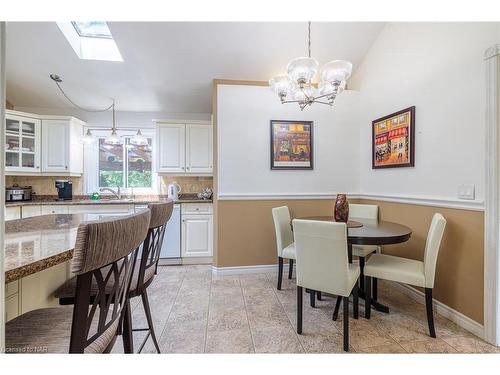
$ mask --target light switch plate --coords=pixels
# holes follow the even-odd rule
[[[460,184],[458,188],[458,195],[459,199],[470,200],[474,200],[475,198],[475,185],[473,184]]]

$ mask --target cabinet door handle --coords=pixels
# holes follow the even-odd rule
[[[65,166],[65,169],[68,169],[68,166]]]

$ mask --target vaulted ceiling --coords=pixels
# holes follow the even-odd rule
[[[110,22],[109,27],[125,62],[115,62],[80,60],[54,22],[10,22],[7,29],[7,99],[16,106],[47,108],[64,108],[70,106],[49,78],[49,74],[57,73],[64,79],[63,88],[81,105],[97,108],[105,106],[111,97],[115,97],[118,111],[157,111],[183,113],[211,113],[211,81],[215,78],[250,80],[267,80],[272,76],[284,72],[289,59],[307,54],[307,23],[261,23],[137,22]],[[356,69],[383,27],[383,23],[335,23],[312,23],[312,54],[321,64],[334,59],[349,59]]]

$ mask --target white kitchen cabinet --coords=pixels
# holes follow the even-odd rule
[[[207,123],[190,123],[186,124],[170,123],[160,123],[157,123],[157,168],[159,173],[164,173],[180,175],[208,175],[212,174],[213,168],[213,156],[212,135],[213,129],[211,125]]]
[[[11,174],[15,172],[27,173],[40,172],[40,160],[41,150],[40,146],[41,140],[41,120],[20,112],[10,111],[6,111],[5,120],[5,172]]]
[[[181,233],[182,244],[181,249],[181,257],[211,257],[213,254],[213,224],[212,205],[207,203],[196,204],[181,204],[181,216],[182,220]]]
[[[42,205],[41,208],[41,215],[54,214],[67,214],[69,213],[68,206],[64,205]]]
[[[158,172],[171,173],[185,173],[185,124],[170,124],[159,126],[157,130],[158,167]]]
[[[22,206],[22,210],[21,212],[22,218],[26,218],[30,217],[39,216],[42,214],[41,211],[41,206],[39,205],[24,205],[26,206]]]
[[[186,124],[186,173],[207,174],[212,173],[213,154],[212,151],[212,126],[193,124]]]
[[[20,206],[10,207],[6,206],[8,207],[5,207],[5,219],[6,221],[11,220],[20,219],[21,217],[21,210]]]
[[[40,175],[63,176],[81,176],[83,172],[83,146],[80,142],[80,137],[83,133],[85,123],[75,118],[66,116],[54,116],[40,115],[8,110],[6,114],[5,123],[5,175],[26,175],[35,176]]]
[[[84,123],[74,118],[49,119],[42,119],[42,172],[47,172],[52,173],[57,172],[61,172],[65,174],[77,175],[83,173],[83,144],[79,141],[84,129]]]
[[[97,214],[114,214],[135,213],[135,206],[132,204],[107,204],[97,203],[99,204],[83,205],[69,205],[68,208],[70,214],[86,213]]]

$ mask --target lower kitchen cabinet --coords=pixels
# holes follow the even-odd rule
[[[182,232],[181,239],[182,237],[181,256],[184,257],[211,257],[213,254],[213,215],[201,214],[194,214],[192,215],[182,215]]]
[[[24,205],[26,206],[22,206],[22,218],[26,218],[30,217],[39,216],[42,214],[41,211],[41,206],[39,205]]]
[[[11,220],[20,219],[21,217],[21,211],[19,206],[15,206],[17,207],[5,207],[5,219],[6,221]]]
[[[64,205],[42,205],[41,208],[41,213],[42,215],[51,214],[68,214],[68,206]]]

